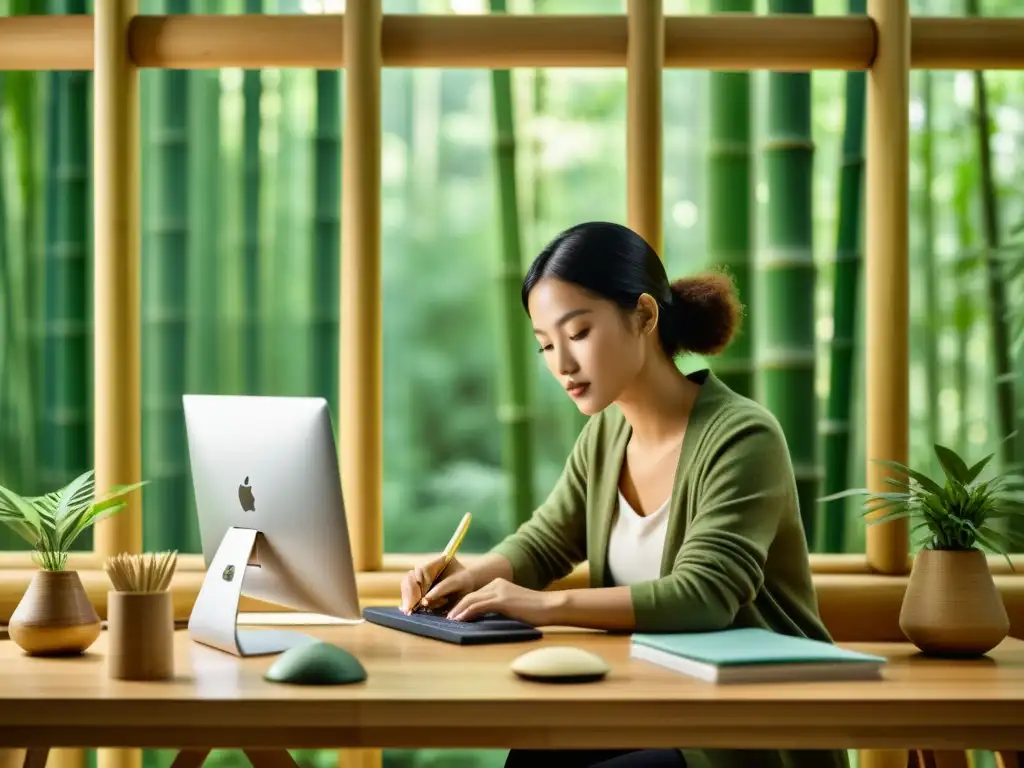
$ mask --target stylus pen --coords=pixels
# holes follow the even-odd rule
[[[460,546],[473,516],[467,512],[463,517],[444,550],[442,554],[443,564],[422,595],[426,595],[433,587],[450,564],[454,558]],[[420,610],[422,606],[422,601],[414,608],[413,612]]]

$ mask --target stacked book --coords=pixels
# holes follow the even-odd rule
[[[631,645],[631,656],[707,681],[717,683],[866,680],[880,678],[886,658],[842,648],[826,642],[781,634],[758,628],[742,628],[711,632],[675,634],[633,634]]]

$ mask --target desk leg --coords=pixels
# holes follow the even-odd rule
[[[382,750],[378,749],[365,749],[351,748],[339,750],[338,759],[338,768],[382,768]]]
[[[178,752],[170,768],[200,768],[211,751],[208,749],[183,749]]]
[[[968,768],[970,763],[967,751],[953,750],[916,750],[918,756],[917,765],[921,768]]]
[[[255,749],[253,750],[242,750],[253,767],[254,768],[298,768],[297,764],[286,749]]]
[[[11,749],[0,749],[0,768],[45,768],[50,748],[34,748],[30,749],[18,748]]]

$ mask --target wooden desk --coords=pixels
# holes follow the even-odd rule
[[[578,645],[603,655],[614,670],[600,683],[555,686],[518,680],[508,669],[509,661],[539,643],[464,648],[368,625],[306,628],[311,634],[336,642],[355,654],[368,670],[368,681],[358,685],[320,688],[274,685],[260,678],[274,657],[239,659],[191,643],[184,631],[176,634],[177,679],[166,684],[110,681],[105,674],[105,633],[82,659],[37,659],[25,657],[11,641],[0,641],[0,747],[188,747],[179,765],[195,764],[209,748],[261,749],[371,747],[560,747],[893,748],[949,750],[985,749],[1010,750],[1024,748],[1024,641],[1007,640],[985,660],[956,662],[918,658],[910,645],[858,644],[849,646],[888,656],[891,660],[882,682],[715,686],[628,658],[628,637],[552,629],[541,643]]]

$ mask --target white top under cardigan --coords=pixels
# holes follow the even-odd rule
[[[637,514],[620,491],[619,502],[613,518],[609,542],[607,563],[612,581],[616,586],[627,586],[634,583],[658,579],[667,530],[670,498],[651,514],[644,516]]]

